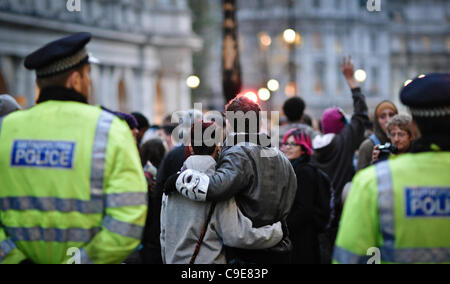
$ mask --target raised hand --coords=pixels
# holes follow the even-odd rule
[[[355,79],[354,76],[354,66],[351,60],[351,56],[347,57],[344,57],[343,61],[341,65],[341,69],[344,76],[350,88],[353,89],[359,87],[359,85]]]
[[[343,73],[346,79],[353,78],[354,74],[354,66],[352,62],[351,61],[351,56],[347,57],[344,57],[341,66],[342,73]]]

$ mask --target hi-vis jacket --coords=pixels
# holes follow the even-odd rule
[[[450,263],[450,152],[427,152],[418,154],[405,154],[378,164],[360,172],[354,179],[344,210],[342,217],[334,254],[334,262],[341,263],[358,263],[377,262],[375,258],[379,258],[381,263]]]
[[[77,258],[82,263],[120,263],[139,245],[147,211],[147,188],[135,143],[129,129],[124,122],[99,108],[75,102],[47,101],[25,111],[14,113],[0,120],[0,263],[18,263],[27,258],[35,263],[58,263],[77,262]]]

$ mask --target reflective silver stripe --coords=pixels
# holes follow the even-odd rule
[[[64,243],[67,242],[75,242],[86,243],[90,241],[97,233],[101,231],[101,228],[84,229],[78,228],[61,229],[51,228],[41,228],[37,227],[33,228],[17,228],[5,227],[5,230],[10,237],[15,241],[33,241],[56,242]]]
[[[83,247],[80,251],[80,260],[81,264],[93,264],[95,263],[91,260],[86,251]]]
[[[0,242],[0,263],[4,261],[6,257],[10,254],[10,252],[16,248],[16,246],[13,241],[8,239],[2,242]]]
[[[138,192],[134,193],[128,193],[114,194],[110,194],[106,195],[105,200],[105,206],[108,208],[115,208],[119,207],[132,206],[147,205],[147,193],[143,192]]]
[[[105,216],[104,220],[103,221],[103,226],[111,232],[127,237],[136,239],[141,240],[144,228],[143,226],[136,225],[117,220],[113,218],[110,216]]]
[[[446,263],[450,262],[450,248],[421,248],[405,249],[401,249],[389,250],[385,248],[382,248],[381,251],[382,260],[387,262],[396,263]]]
[[[108,141],[109,131],[114,118],[114,115],[104,111],[102,111],[98,121],[93,145],[91,167],[91,176],[90,180],[91,184],[91,199],[100,198],[103,192],[103,186],[105,166],[106,153]]]
[[[333,257],[334,260],[341,264],[367,264],[368,260],[369,260],[370,256],[362,255],[355,254],[349,251],[344,249],[337,246],[335,246]]]
[[[378,184],[378,192],[379,196],[378,200],[379,212],[380,228],[383,236],[384,246],[388,251],[395,249],[395,224],[394,197],[393,188],[392,177],[388,161],[381,162],[376,165],[376,172]]]
[[[8,198],[0,198],[0,210],[5,211],[11,210],[24,211],[28,210],[49,211],[55,211],[67,213],[70,212],[78,212],[88,214],[103,213],[103,201],[100,199],[95,199],[91,201],[86,201],[74,199],[47,198],[27,197],[10,197]]]
[[[105,201],[100,198],[95,198],[90,201],[86,201],[74,199],[47,198],[29,197],[14,197],[0,198],[0,211],[16,210],[18,211],[35,210],[46,212],[51,211],[56,211],[65,213],[72,212],[77,212],[89,214],[103,213],[104,202],[106,207],[111,208],[130,206],[147,205],[147,193],[125,193],[121,194],[110,194],[105,196]]]

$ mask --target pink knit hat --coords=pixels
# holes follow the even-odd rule
[[[302,146],[304,150],[308,156],[312,156],[314,153],[310,136],[303,130],[297,128],[293,128],[286,133],[283,138],[282,142],[283,146],[292,135],[298,145]]]
[[[344,113],[340,108],[334,107],[335,108],[330,108],[324,111],[321,122],[322,124],[322,130],[323,134],[327,134],[331,133],[336,134],[340,133],[347,123]]]

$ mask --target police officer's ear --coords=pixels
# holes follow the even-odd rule
[[[69,89],[73,89],[79,93],[83,93],[83,77],[82,73],[78,70],[73,70],[75,71],[71,72],[66,82],[66,83],[65,87]]]

